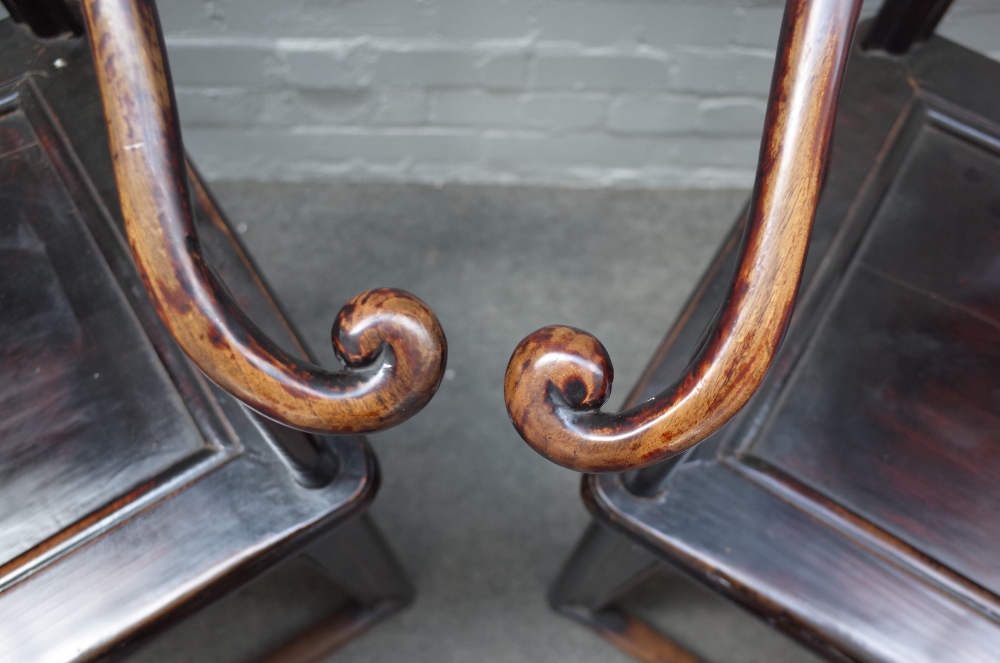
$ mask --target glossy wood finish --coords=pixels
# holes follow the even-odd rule
[[[431,399],[442,379],[446,361],[446,341],[439,322],[427,306],[411,294],[393,289],[372,289],[349,302],[336,317],[332,335],[334,349],[348,369],[334,373],[305,362],[282,349],[258,329],[238,307],[202,257],[193,221],[182,147],[165,50],[153,0],[84,0],[83,4],[106,115],[112,155],[130,247],[157,311],[183,350],[217,384],[259,412],[279,422],[306,431],[337,434],[371,432],[397,425],[419,411]]]
[[[584,482],[585,500],[599,520],[772,623],[830,660],[893,663],[989,663],[1000,659],[1000,565],[996,553],[1000,535],[1000,354],[1000,282],[997,278],[1000,229],[1000,64],[935,36],[900,59],[855,48],[846,74],[827,180],[803,274],[802,294],[774,367],[748,406],[718,433],[671,466],[628,475],[591,475]],[[700,330],[716,313],[738,255],[729,241],[630,400],[631,405],[659,392],[697,347]],[[615,584],[628,585],[630,563],[626,555],[585,566],[579,553],[571,562],[575,579],[609,573]]]
[[[5,459],[0,501],[9,506],[0,517],[0,557],[7,562],[27,553],[40,540],[46,540],[151,477],[224,448],[221,426],[214,426],[208,440],[200,433],[110,272],[90,269],[99,250],[83,226],[74,219],[72,202],[58,192],[59,178],[43,148],[34,139],[30,122],[23,113],[9,112],[0,119],[0,132],[10,142],[0,147],[0,198],[4,206],[0,222],[3,313],[0,334],[3,340],[0,400],[4,414],[0,429]],[[65,453],[66,461],[53,466],[52,449]],[[21,96],[30,93],[7,87],[6,98]],[[95,486],[93,475],[107,477]]]
[[[367,521],[347,520],[366,507],[378,488],[376,460],[362,437],[320,437],[285,428],[256,415],[206,379],[178,347],[151,304],[126,243],[98,89],[86,40],[79,38],[36,40],[25,27],[0,20],[0,206],[0,467],[0,663],[117,660],[166,627],[291,554],[305,553],[354,598],[345,613],[329,618],[319,644],[331,645],[407,602],[412,591],[392,555]],[[193,174],[195,220],[206,258],[241,308],[288,352],[306,356],[202,182]]]
[[[897,55],[905,53],[915,44],[928,40],[954,0],[885,0],[865,36],[863,43],[865,49],[885,51]]]
[[[614,372],[609,357],[598,339],[571,327],[547,327],[530,334],[514,351],[505,376],[505,398],[509,416],[521,436],[539,453],[564,467],[587,472],[620,471],[645,466],[682,452],[711,435],[740,410],[760,384],[783,337],[794,302],[820,190],[841,81],[860,6],[860,0],[789,0],[786,6],[747,231],[742,244],[738,270],[719,315],[695,357],[680,378],[649,401],[617,414],[599,412],[609,393]]]

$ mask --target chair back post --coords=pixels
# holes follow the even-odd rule
[[[914,45],[930,38],[954,0],[886,0],[871,25],[864,39],[863,46],[864,50],[880,50],[896,55],[904,54]]]

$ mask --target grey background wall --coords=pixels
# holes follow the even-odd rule
[[[212,180],[322,180],[553,185],[579,187],[748,188],[752,183],[783,0],[201,0],[159,0],[186,144],[204,174]],[[938,33],[1000,61],[1000,0],[956,0]],[[882,0],[866,0],[862,16],[873,15]]]
[[[706,0],[684,4],[669,0],[159,0],[187,145],[203,170],[212,179],[323,179],[554,184],[575,186],[746,187],[751,184],[781,12],[781,0]],[[994,0],[958,0],[940,32],[994,57],[1000,57],[1000,4]]]
[[[751,185],[783,2],[775,0],[328,0],[159,0],[187,146],[208,178],[302,181],[320,179],[531,184],[592,187],[745,188]],[[993,58],[1000,59],[1000,1],[957,0],[938,32]],[[868,0],[863,14],[873,14],[881,0]]]

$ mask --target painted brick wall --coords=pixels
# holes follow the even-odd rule
[[[567,0],[159,0],[187,146],[211,178],[311,179],[329,178],[529,183],[587,186],[746,187],[752,182],[782,3],[769,0]],[[994,0],[958,0],[940,32],[1000,59],[1000,4]]]

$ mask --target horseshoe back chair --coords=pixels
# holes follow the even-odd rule
[[[110,660],[124,655],[162,629],[292,554],[303,554],[350,595],[352,601],[273,653],[273,660],[311,661],[409,601],[413,590],[364,510],[377,492],[376,460],[362,435],[400,423],[426,405],[440,383],[446,359],[446,342],[434,314],[412,294],[386,289],[364,292],[341,310],[334,325],[333,344],[347,368],[334,372],[313,366],[200,177],[184,158],[162,36],[153,0],[4,0],[12,19],[0,22],[0,378],[0,662]]]
[[[645,661],[697,661],[698,656],[621,608],[616,601],[663,562],[676,566],[831,660],[913,663],[1000,661],[1000,239],[1000,64],[932,34],[950,0],[891,0],[852,37],[860,5],[858,0],[788,0],[784,18],[755,185],[748,206],[619,414],[600,412],[611,385],[611,361],[597,339],[570,327],[547,327],[529,336],[514,350],[504,391],[511,420],[526,442],[552,461],[584,473],[583,497],[595,518],[550,592],[552,606]]]

